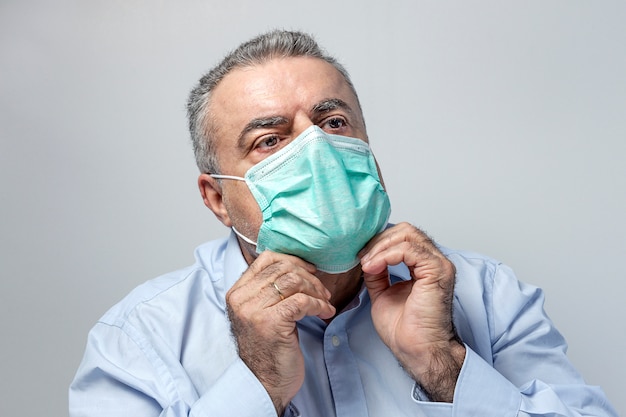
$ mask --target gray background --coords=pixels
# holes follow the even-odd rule
[[[626,346],[623,260],[626,248],[626,2],[620,1],[397,1],[248,1],[54,1],[0,0],[0,268],[1,278],[0,415],[67,415],[67,388],[80,361],[89,327],[113,304],[142,281],[191,263],[195,245],[228,232],[202,204],[195,183],[197,174],[187,136],[184,108],[187,92],[203,72],[239,42],[271,27],[301,29],[315,33],[321,44],[342,60],[351,72],[361,97],[371,137],[393,202],[392,221],[408,221],[422,227],[443,245],[486,253],[512,266],[523,280],[545,288],[548,312],[570,342],[570,357],[590,383],[601,385],[621,413],[626,414],[623,374],[626,369]]]

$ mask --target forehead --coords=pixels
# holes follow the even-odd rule
[[[275,58],[261,64],[232,70],[214,89],[211,97],[210,110],[214,131],[219,138],[229,134],[235,134],[254,118],[281,116],[291,119],[299,112],[307,112],[317,103],[324,99],[338,98],[349,104],[355,111],[359,111],[358,101],[344,77],[334,66],[318,58],[306,57]]]

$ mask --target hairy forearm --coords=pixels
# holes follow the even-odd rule
[[[453,401],[454,393],[459,374],[465,358],[465,347],[457,339],[450,341],[450,345],[442,348],[431,348],[428,361],[428,365],[421,371],[417,371],[417,367],[413,367],[408,364],[404,365],[405,369],[420,386],[427,395],[431,401],[451,403]]]

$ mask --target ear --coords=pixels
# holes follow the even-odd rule
[[[222,187],[216,179],[207,174],[202,173],[198,178],[198,186],[203,199],[204,203],[226,227],[231,227],[232,225],[229,215],[223,202],[222,193]]]

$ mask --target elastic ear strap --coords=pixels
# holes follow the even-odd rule
[[[216,179],[228,179],[241,181],[245,181],[245,178],[241,177],[228,175],[214,174],[208,174],[212,177]]]
[[[234,226],[231,226],[232,229],[236,235],[246,242],[252,245],[257,246],[257,243],[248,238],[242,234],[239,231],[238,232]]]

